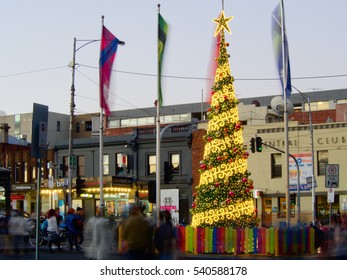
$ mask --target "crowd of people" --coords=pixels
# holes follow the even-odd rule
[[[129,259],[150,259],[155,257],[156,253],[159,253],[160,259],[175,259],[178,257],[177,252],[177,247],[178,237],[176,229],[173,224],[171,214],[168,210],[166,210],[160,213],[160,224],[158,228],[149,218],[148,220],[144,214],[142,206],[135,206],[130,210],[130,214],[128,218],[124,220],[121,232],[124,244],[121,250],[127,254]]]
[[[41,222],[41,230],[46,236],[47,234],[49,251],[53,253],[52,245],[55,244],[58,250],[63,250],[61,243],[67,238],[70,248],[70,250],[79,250],[82,248],[80,246],[83,242],[83,227],[84,211],[82,207],[77,207],[76,210],[74,208],[70,208],[67,213],[65,220],[60,213],[59,208],[53,209],[48,210],[46,214],[43,222]]]
[[[347,214],[338,212],[337,214],[331,216],[331,220],[327,217],[322,219],[318,219],[314,227],[315,231],[315,243],[318,253],[326,254],[328,258],[341,259],[347,259]]]
[[[118,254],[122,255],[124,259],[173,259],[177,258],[176,244],[178,239],[177,235],[176,228],[173,224],[171,215],[169,211],[163,211],[160,216],[160,226],[158,226],[145,214],[146,208],[144,205],[134,205],[130,209],[127,217],[117,222],[113,219],[107,218],[97,213],[97,214],[85,220],[85,210],[80,207],[68,209],[65,215],[60,214],[59,208],[51,209],[44,213],[40,222],[40,230],[45,237],[44,241],[48,246],[49,252],[53,254],[62,250],[82,250],[86,257],[90,259],[109,259],[110,254]],[[17,254],[27,254],[23,251],[33,246],[28,245],[29,234],[35,232],[35,228],[28,229],[25,220],[21,217],[9,217],[8,224],[8,234],[11,238],[12,250]]]
[[[112,219],[104,217],[98,212],[89,219],[85,220],[85,210],[80,207],[68,209],[66,215],[61,215],[58,208],[48,210],[40,224],[41,230],[46,236],[49,252],[54,253],[54,249],[63,250],[62,246],[67,242],[69,250],[81,250],[83,245],[83,252],[88,259],[109,259],[110,254],[121,254],[126,259],[136,260],[149,259],[180,259],[180,239],[177,229],[173,224],[171,213],[167,211],[161,211],[159,227],[145,214],[146,206],[136,204],[131,207],[128,216],[117,222]],[[347,213],[342,213],[326,219],[317,220],[314,226],[316,242],[317,252],[326,254],[328,258],[341,259],[347,259]],[[6,228],[1,228],[0,234],[5,244],[3,253],[16,256],[27,254],[30,247],[29,242],[29,233],[33,231],[32,223],[28,223],[29,220],[18,215],[6,215]]]

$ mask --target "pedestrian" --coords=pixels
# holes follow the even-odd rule
[[[94,216],[96,217],[92,217],[86,222],[84,232],[84,240],[85,238],[84,251],[85,255],[88,259],[92,259],[101,260],[109,259],[111,251],[111,249],[115,246],[115,242],[112,230],[110,221],[104,217],[98,216]]]
[[[75,227],[75,218],[76,220],[75,210],[74,208],[70,208],[67,213],[66,219],[65,222],[68,233],[68,241],[70,246],[70,250],[74,250],[74,245],[76,250],[80,250],[81,249],[79,245],[78,244],[78,232],[76,228]]]
[[[60,208],[58,207],[55,208],[56,217],[58,225],[58,228],[63,222],[63,217],[60,213]]]
[[[159,252],[161,260],[162,259],[175,259],[176,257],[176,245],[177,235],[174,227],[172,221],[171,214],[168,210],[164,210],[166,211],[160,213],[160,217],[161,221],[160,226],[155,230],[154,243],[156,248]]]
[[[8,232],[12,237],[12,252],[14,252],[15,258],[25,255],[28,253],[28,245],[26,241],[29,233],[28,233],[26,224],[27,222],[24,217],[16,215],[17,216],[11,216],[8,221]]]
[[[47,229],[48,241],[49,251],[50,253],[54,253],[52,249],[52,245],[55,244],[58,248],[58,250],[61,250],[60,243],[61,242],[60,233],[58,226],[55,209],[50,209],[47,213]]]
[[[124,221],[124,225],[122,233],[122,237],[126,244],[126,248],[129,258],[138,260],[149,259],[152,257],[149,250],[152,247],[150,243],[151,237],[153,232],[147,221],[145,219],[141,212],[140,206],[136,205],[131,208],[129,217]]]
[[[84,222],[84,209],[80,207],[77,207],[76,210],[76,214],[75,212],[76,219],[74,220],[75,224],[74,226],[75,226],[77,236],[77,240],[79,247],[83,242],[83,234],[84,226],[83,228]]]
[[[141,213],[143,216],[146,222],[147,222],[150,229],[151,234],[149,234],[149,242],[148,240],[149,246],[148,251],[148,255],[153,255],[155,250],[154,243],[154,237],[155,229],[156,227],[151,218],[147,216],[146,211],[147,208],[145,204],[142,204],[140,207]]]
[[[343,213],[340,218],[340,223],[336,221],[333,222],[334,232],[334,244],[332,252],[332,257],[335,259],[343,260],[347,259],[347,217],[346,213]]]

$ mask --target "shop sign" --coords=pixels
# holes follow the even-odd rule
[[[126,177],[124,177],[112,176],[112,186],[114,187],[121,186],[125,186],[132,187],[132,178]]]
[[[23,195],[17,195],[11,194],[10,197],[11,200],[24,200],[25,198],[25,196]]]
[[[27,185],[12,185],[12,191],[21,191],[36,190],[36,188],[34,184],[29,184]]]

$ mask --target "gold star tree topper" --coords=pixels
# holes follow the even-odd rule
[[[224,29],[228,31],[231,35],[231,31],[228,25],[228,22],[233,19],[233,16],[227,17],[226,19],[224,12],[224,10],[222,10],[219,18],[214,19],[212,20],[218,24],[214,33],[214,37],[215,36]]]

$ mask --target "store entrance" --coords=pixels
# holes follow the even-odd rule
[[[272,225],[272,198],[262,198],[262,227],[271,227]]]
[[[339,196],[335,195],[333,203],[328,203],[327,200],[327,195],[320,195],[322,196],[317,196],[317,220],[321,223],[325,224],[329,224],[330,219],[330,215],[335,216],[336,216],[340,215],[339,210]],[[331,209],[330,207],[331,204]]]

